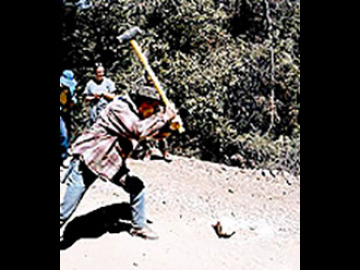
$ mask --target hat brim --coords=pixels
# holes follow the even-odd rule
[[[152,96],[143,95],[139,95],[137,96],[143,100],[147,100],[153,102],[157,102],[160,104],[158,105],[164,106],[164,102],[163,101],[160,97],[158,98],[156,98]]]
[[[60,77],[60,84],[65,85],[63,86],[69,87],[69,88],[72,93],[74,92],[77,85],[77,82],[74,80],[70,80],[63,77]]]
[[[135,94],[144,99],[152,100],[153,101],[157,101],[161,104],[163,104],[164,103],[162,98],[161,97],[159,93],[157,93],[156,89],[152,87],[143,87],[142,90],[137,92],[137,93]]]

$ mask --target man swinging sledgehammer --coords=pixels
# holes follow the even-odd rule
[[[130,194],[130,202],[132,214],[132,227],[130,231],[131,235],[141,237],[145,239],[157,239],[158,237],[146,224],[145,201],[145,188],[143,182],[137,177],[131,175],[126,167],[126,160],[141,140],[160,135],[162,129],[168,125],[178,114],[171,106],[165,107],[161,98],[153,88],[145,88],[133,95],[127,95],[117,99],[108,105],[92,128],[77,139],[73,146],[73,154],[74,158],[69,169],[65,194],[60,204],[60,242],[63,242],[62,228],[67,220],[72,216],[88,188],[94,183],[97,178],[108,181],[120,186]]]

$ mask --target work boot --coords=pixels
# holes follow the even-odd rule
[[[164,159],[165,161],[169,163],[171,163],[173,160],[172,156],[166,151],[163,153]]]
[[[158,240],[159,238],[159,236],[147,226],[143,226],[145,227],[141,229],[132,228],[130,231],[130,233],[133,237],[135,236],[140,237],[146,240]]]

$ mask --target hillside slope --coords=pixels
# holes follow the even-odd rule
[[[200,161],[182,158],[176,158],[170,165],[160,161],[143,162],[130,160],[129,167],[144,180],[147,186],[147,204],[148,218],[153,222],[152,227],[160,235],[160,240],[154,242],[133,238],[115,221],[125,213],[128,200],[127,194],[117,187],[100,181],[96,182],[86,195],[69,227],[75,233],[74,242],[60,249],[60,270],[113,270],[117,269],[176,270],[192,269],[196,270],[223,269],[262,269],[267,270],[300,269],[300,178],[286,178],[282,174],[274,177],[258,171],[248,171]],[[231,239],[219,239],[211,226],[225,217],[233,221],[233,227],[236,233]],[[60,196],[64,189],[60,185]]]

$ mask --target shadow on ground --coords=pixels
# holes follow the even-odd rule
[[[76,218],[67,225],[64,232],[64,240],[60,244],[60,250],[65,250],[71,247],[78,241],[82,239],[92,239],[99,238],[105,234],[109,233],[114,234],[118,234],[122,232],[129,232],[130,228],[131,228],[130,223],[125,222],[131,220],[131,210],[130,205],[126,203],[116,204],[107,206],[99,209],[80,217]]]

